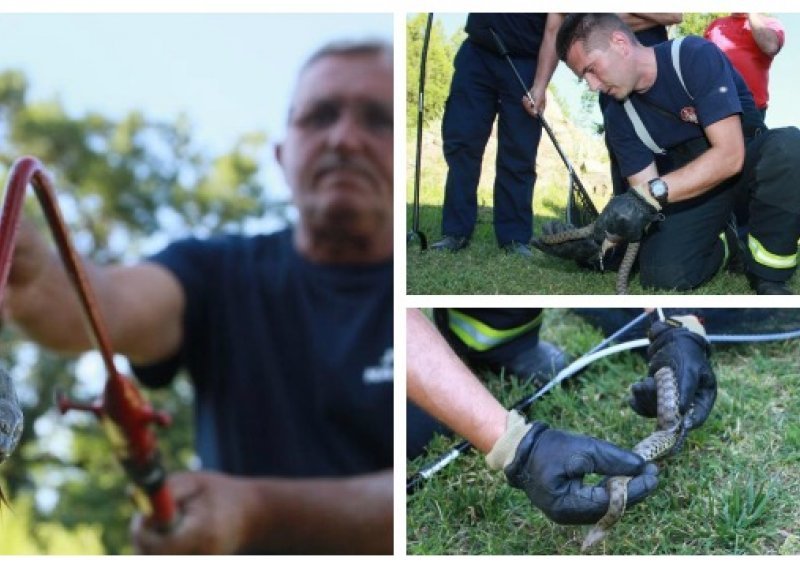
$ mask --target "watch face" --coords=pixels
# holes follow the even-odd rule
[[[668,189],[666,183],[660,179],[656,179],[649,182],[649,188],[651,193],[656,200],[661,200],[665,198],[667,194]]]

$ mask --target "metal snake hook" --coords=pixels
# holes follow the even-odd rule
[[[145,400],[132,380],[119,372],[114,362],[111,343],[94,294],[79,256],[73,246],[59,209],[53,185],[46,171],[37,159],[29,156],[16,160],[10,171],[0,217],[0,304],[4,298],[27,185],[33,186],[69,278],[78,296],[90,339],[101,355],[107,374],[107,379],[102,397],[89,404],[73,403],[62,396],[58,397],[58,406],[62,413],[72,409],[90,411],[101,420],[117,457],[138,490],[134,496],[137,506],[148,516],[151,523],[160,530],[169,530],[176,520],[176,506],[166,486],[166,472],[162,465],[152,424],[169,425],[170,417],[153,409]]]

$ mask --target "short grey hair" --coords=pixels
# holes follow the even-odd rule
[[[389,64],[393,65],[393,46],[390,42],[380,39],[367,39],[365,40],[339,40],[330,42],[324,45],[311,54],[302,65],[298,73],[295,88],[306,71],[317,62],[328,57],[369,56],[384,56]],[[292,95],[287,120],[291,121],[294,110],[296,92]]]
[[[390,63],[393,62],[393,46],[390,42],[380,39],[368,39],[364,40],[335,40],[324,45],[315,51],[305,62],[301,68],[300,75],[316,62],[326,57],[368,55],[385,55],[388,59]]]

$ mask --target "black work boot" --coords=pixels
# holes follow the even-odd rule
[[[763,279],[754,274],[748,272],[746,275],[751,288],[759,295],[794,295],[793,291],[787,286],[786,282],[774,281]]]
[[[529,247],[524,244],[517,242],[513,241],[506,244],[501,247],[506,253],[525,258],[533,258],[533,254]]]
[[[469,237],[461,237],[445,235],[441,240],[431,245],[429,250],[438,251],[443,251],[456,252],[467,247],[469,243]]]
[[[550,342],[539,340],[534,347],[520,352],[504,364],[506,371],[531,384],[537,388],[543,386],[568,365],[567,354]]]
[[[736,231],[730,224],[724,231],[726,243],[728,247],[727,271],[733,274],[744,274],[746,271],[746,245],[740,240]]]

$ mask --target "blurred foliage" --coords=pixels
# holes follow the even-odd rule
[[[683,19],[681,23],[677,25],[678,35],[682,36],[695,35],[702,37],[707,26],[715,19],[729,15],[729,13],[683,13]]]
[[[39,158],[53,178],[63,213],[80,253],[100,263],[138,260],[146,249],[152,251],[154,234],[165,242],[180,237],[242,230],[244,223],[268,219],[287,222],[287,204],[268,203],[268,189],[262,186],[259,160],[267,138],[262,132],[247,133],[224,155],[208,156],[192,144],[192,124],[182,115],[171,122],[153,120],[136,109],[115,120],[92,112],[72,117],[57,100],[29,101],[28,82],[22,71],[0,71],[0,178],[5,180],[12,161],[25,154]],[[133,510],[127,490],[127,482],[95,418],[74,412],[60,417],[53,404],[56,389],[84,401],[99,396],[102,385],[76,375],[77,360],[41,350],[23,339],[8,325],[0,333],[0,361],[12,373],[25,413],[25,432],[16,454],[0,466],[0,481],[13,506],[0,512],[0,553],[41,554],[131,553],[127,527]],[[184,469],[192,465],[191,388],[184,376],[168,388],[144,393],[155,407],[171,413],[174,425],[158,434],[168,470]],[[39,207],[32,196],[26,200],[26,212],[45,229]]]
[[[423,125],[427,126],[432,122],[442,117],[446,100],[449,94],[450,82],[453,72],[453,60],[457,50],[465,36],[462,29],[447,39],[442,23],[434,18],[431,29],[426,62],[424,94]],[[417,127],[419,108],[419,86],[424,38],[428,14],[422,13],[411,17],[407,20],[406,107],[408,133],[413,132]]]
[[[98,537],[100,530],[100,526],[92,526],[84,523],[69,529],[56,522],[36,522],[31,496],[25,496],[16,500],[14,511],[5,511],[0,518],[0,532],[3,536],[0,540],[0,554],[30,555],[49,554],[72,555],[103,554],[104,548]]]

